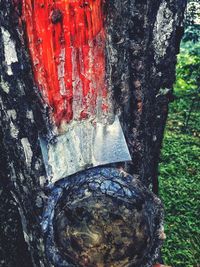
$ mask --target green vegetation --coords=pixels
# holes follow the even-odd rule
[[[165,263],[174,267],[200,267],[200,43],[186,39],[182,44],[181,52],[178,59],[177,72],[177,80],[175,86],[175,100],[170,106],[169,116],[165,133],[160,168],[160,196],[164,203],[166,215],[165,222],[165,230],[167,237],[162,251]]]

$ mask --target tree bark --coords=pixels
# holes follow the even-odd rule
[[[176,56],[179,50],[180,41],[183,31],[183,16],[186,0],[161,1],[155,0],[124,0],[109,1],[105,3],[107,34],[107,40],[106,49],[109,75],[108,79],[113,91],[116,111],[120,113],[120,118],[132,158],[132,162],[121,165],[124,170],[141,180],[143,184],[158,194],[158,169],[159,157],[168,110],[168,104],[173,98],[172,90],[175,77]],[[21,15],[20,1],[0,0],[0,134],[0,182],[1,188],[0,193],[1,199],[0,208],[1,234],[0,243],[0,266],[50,266],[45,254],[44,240],[40,227],[40,220],[48,193],[44,188],[46,182],[44,165],[38,140],[38,130],[48,132],[45,114],[49,111],[44,108],[34,82],[27,45],[23,33],[23,27],[19,30],[19,19]]]

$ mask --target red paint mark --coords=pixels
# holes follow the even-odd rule
[[[107,113],[108,105],[106,100],[107,96],[107,90],[105,80],[105,32],[103,22],[103,0],[42,0],[23,0],[23,19],[26,24],[26,31],[29,49],[33,66],[34,76],[35,80],[45,99],[52,109],[53,117],[57,126],[60,126],[61,122],[69,122],[73,119],[78,120],[93,116],[95,117],[98,109],[103,113]]]

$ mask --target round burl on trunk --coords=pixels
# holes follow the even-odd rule
[[[164,235],[163,230],[163,212],[161,201],[137,180],[124,172],[113,168],[95,168],[72,176],[57,183],[50,194],[43,221],[43,229],[46,235],[46,248],[47,254],[51,262],[56,266],[63,266],[114,267],[128,266],[143,267],[151,266],[158,253]]]

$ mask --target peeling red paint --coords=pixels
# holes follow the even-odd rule
[[[103,0],[62,0],[58,1],[48,0],[23,0],[22,10],[23,16],[26,26],[26,31],[29,49],[33,66],[34,77],[39,89],[41,90],[44,98],[52,109],[53,117],[57,127],[63,122],[69,122],[73,119],[77,120],[82,119],[96,115],[98,108],[103,113],[107,113],[108,105],[106,100],[107,96],[107,88],[105,80],[105,35],[103,11]]]

